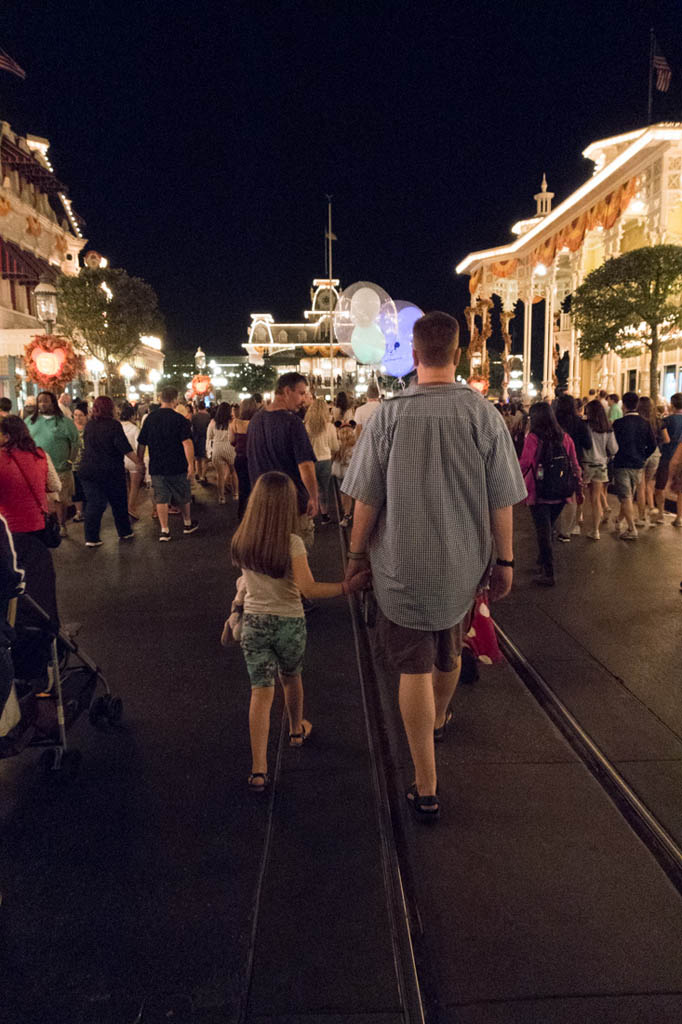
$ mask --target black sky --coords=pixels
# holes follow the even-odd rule
[[[512,222],[531,213],[543,170],[558,202],[592,173],[580,152],[594,139],[640,127],[646,118],[649,29],[652,25],[674,74],[669,94],[656,94],[655,120],[682,120],[682,22],[680,2],[520,2],[467,4],[454,2],[217,3],[121,2],[7,3],[0,18],[0,45],[28,72],[26,82],[0,73],[0,115],[18,132],[47,136],[57,176],[68,184],[75,208],[86,218],[89,245],[151,284],[158,293],[171,346],[192,350],[199,344],[212,354],[239,351],[252,311],[271,311],[279,319],[300,319],[311,279],[324,274],[325,192],[334,194],[335,272],[346,286],[359,279],[374,280],[395,297],[460,314],[466,299],[465,283],[454,278],[453,266],[470,250],[507,242]]]

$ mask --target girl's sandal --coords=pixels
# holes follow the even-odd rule
[[[415,817],[419,820],[426,823],[433,823],[439,819],[440,815],[440,803],[438,795],[420,796],[417,790],[416,784],[413,784],[406,793],[406,797],[413,810]]]
[[[253,773],[250,773],[247,780],[250,791],[254,793],[264,793],[268,788],[270,781],[268,774],[261,772],[257,772]]]
[[[301,732],[296,734],[290,733],[289,736],[289,743],[292,748],[301,748],[306,740],[309,738],[312,730],[312,726],[310,722],[304,719],[303,718]]]

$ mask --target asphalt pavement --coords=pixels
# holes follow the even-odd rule
[[[107,512],[101,549],[85,549],[77,525],[55,554],[62,620],[82,622],[79,639],[125,702],[122,726],[98,731],[82,718],[69,738],[84,754],[80,776],[68,787],[45,785],[33,751],[0,764],[2,1020],[12,1024],[148,1024],[155,1021],[392,1024],[405,1019],[386,884],[372,739],[365,720],[365,679],[358,668],[349,605],[343,600],[322,602],[310,620],[304,687],[314,737],[302,751],[289,750],[281,728],[281,701],[273,708],[270,756],[275,785],[271,803],[247,793],[249,681],[238,649],[223,650],[217,641],[237,576],[228,559],[235,507],[216,505],[214,488],[196,489],[200,531],[185,538],[175,518],[172,543],[162,546],[146,511],[130,544],[119,545]],[[394,821],[403,858],[416,957],[429,1021],[499,1024],[510,1022],[677,1022],[682,1016],[682,904],[672,884],[512,671],[506,664],[483,670],[479,683],[457,690],[454,723],[438,753],[444,814],[433,830],[414,825],[405,806]],[[681,537],[668,526],[632,545],[605,538],[597,545],[580,537],[558,552],[559,584],[553,592],[532,589],[525,571],[535,560],[526,511],[519,509],[517,592],[495,614],[531,660],[560,684],[620,764],[661,797],[659,812],[674,827],[680,766],[679,689]],[[398,794],[412,782],[404,737],[396,711],[396,682],[375,666],[389,752],[382,770]],[[337,527],[321,530],[311,562],[317,579],[339,579],[343,569]]]

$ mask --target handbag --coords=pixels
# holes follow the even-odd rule
[[[55,513],[47,512],[38,498],[32,485],[18,461],[14,457],[10,450],[8,454],[17,468],[18,468],[32,495],[44,517],[44,526],[42,530],[35,532],[35,536],[39,538],[47,548],[52,549],[58,548],[61,543],[61,537],[59,520]]]

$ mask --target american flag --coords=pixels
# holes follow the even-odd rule
[[[653,67],[656,72],[656,90],[663,92],[667,92],[669,88],[672,74],[670,67],[666,59],[658,50],[656,43],[654,43]]]
[[[0,49],[0,70],[5,70],[17,76],[23,80],[26,78],[26,73],[6,52]]]

